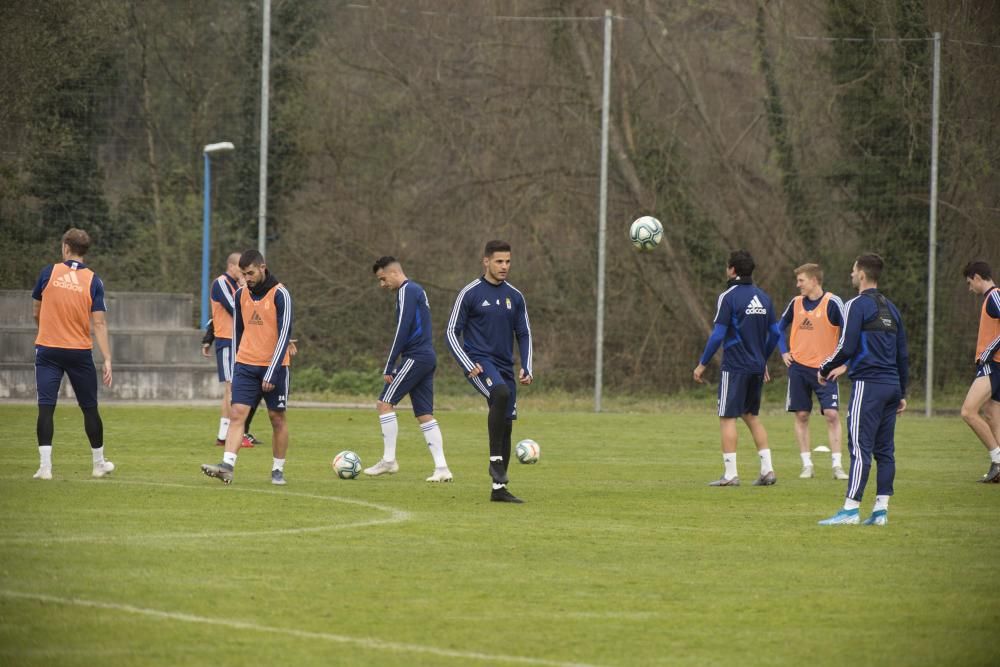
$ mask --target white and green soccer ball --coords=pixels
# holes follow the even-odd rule
[[[540,457],[540,447],[536,441],[529,439],[525,439],[518,442],[515,448],[515,454],[519,462],[523,464],[533,464],[537,463]]]
[[[332,462],[332,467],[335,473],[342,479],[352,479],[357,477],[360,473],[362,469],[362,463],[358,454],[353,451],[347,450],[337,453]]]
[[[642,216],[634,221],[631,225],[630,230],[630,237],[631,241],[636,248],[642,251],[649,251],[656,247],[661,241],[663,234],[663,227],[659,220],[651,216]]]

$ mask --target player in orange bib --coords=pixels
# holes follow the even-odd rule
[[[809,420],[812,409],[812,394],[816,395],[822,414],[826,420],[830,450],[832,454],[832,474],[835,479],[847,481],[848,477],[842,466],[842,434],[839,416],[839,395],[836,381],[820,385],[817,379],[817,370],[824,360],[833,354],[840,338],[844,305],[840,298],[822,289],[823,271],[818,264],[807,263],[795,269],[796,285],[801,294],[792,299],[786,308],[779,323],[782,334],[779,345],[783,360],[788,369],[788,388],[786,396],[786,410],[795,413],[795,431],[802,461],[801,478],[814,478],[814,465],[811,457]],[[790,331],[786,338],[785,329]]]
[[[971,292],[985,296],[981,309],[975,358],[976,376],[969,389],[961,410],[961,415],[989,452],[991,463],[989,470],[981,482],[1000,482],[1000,289],[995,285],[990,267],[986,262],[976,261],[968,264],[962,272]],[[986,419],[979,415],[981,410],[985,413]]]
[[[241,255],[239,265],[247,285],[236,292],[233,318],[233,347],[232,394],[230,420],[223,461],[218,465],[202,464],[203,473],[229,484],[233,479],[233,471],[243,436],[245,422],[250,409],[263,397],[273,429],[272,445],[273,461],[271,476],[271,484],[282,485],[286,483],[283,473],[289,438],[286,417],[290,374],[289,367],[292,324],[292,301],[289,292],[269,271],[262,255],[257,250],[248,250]]]
[[[44,267],[33,291],[35,321],[39,324],[35,346],[35,372],[38,404],[37,435],[40,463],[35,479],[52,480],[52,443],[54,431],[53,418],[63,374],[67,374],[84,417],[85,431],[91,446],[93,463],[92,476],[98,478],[105,477],[115,469],[114,463],[104,459],[103,438],[103,425],[98,409],[98,393],[97,373],[93,359],[91,333],[92,327],[103,358],[103,380],[106,387],[112,384],[112,364],[106,320],[106,309],[103,283],[97,275],[83,263],[83,258],[92,243],[86,231],[72,228],[62,236],[62,262]]]

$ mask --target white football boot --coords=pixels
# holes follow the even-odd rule
[[[110,475],[115,469],[115,465],[111,462],[106,460],[98,463],[94,464],[92,474],[93,478],[101,478]]]
[[[434,473],[425,480],[428,482],[453,482],[453,476],[448,468],[435,468]]]
[[[399,465],[395,460],[390,462],[380,459],[378,463],[368,468],[364,469],[364,474],[371,476],[377,476],[385,474],[396,474],[399,470]]]

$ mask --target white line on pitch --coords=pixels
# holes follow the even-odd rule
[[[595,667],[587,664],[528,657],[492,654],[381,640],[376,638],[355,637],[336,634],[267,626],[253,623],[213,618],[178,612],[171,612],[122,604],[15,591],[0,589],[0,596],[58,604],[109,610],[139,615],[157,619],[226,627],[237,630],[251,631],[352,645],[371,650],[404,653],[419,653],[443,657],[497,663],[506,663],[560,667]]]
[[[9,537],[0,537],[0,544],[35,542],[52,543],[89,542],[144,541],[159,539],[188,539],[249,537],[300,534],[400,523],[410,519],[410,513],[392,507],[355,499],[296,492],[238,487],[230,487],[226,492],[230,491],[305,498],[354,505],[386,513],[390,516],[385,518],[307,527],[241,531],[215,530],[207,532],[161,533],[111,536],[107,535],[74,536],[54,535],[25,535]],[[114,485],[137,485],[206,490],[214,487],[204,485],[181,484],[164,482],[122,481],[115,480]],[[70,480],[88,484],[94,483],[88,480]]]

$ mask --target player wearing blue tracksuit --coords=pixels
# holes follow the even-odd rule
[[[773,351],[780,336],[771,299],[763,290],[753,284],[751,276],[755,266],[751,254],[739,249],[730,255],[727,270],[727,289],[718,298],[713,330],[694,373],[694,379],[701,383],[705,368],[721,345],[723,352],[718,399],[723,458],[725,471],[721,479],[711,482],[711,486],[739,486],[736,465],[736,418],[742,418],[750,429],[761,459],[761,473],[754,485],[771,486],[776,482],[766,431],[757,418],[766,371],[766,361]]]
[[[877,486],[875,506],[872,515],[863,522],[867,525],[886,525],[889,499],[892,495],[895,471],[894,450],[894,431],[897,413],[906,409],[905,397],[908,379],[908,355],[905,331],[899,311],[878,289],[878,280],[884,264],[878,254],[861,255],[856,261],[851,274],[852,283],[860,294],[845,304],[845,321],[837,350],[819,367],[818,376],[823,382],[834,379],[846,370],[853,384],[848,413],[848,441],[851,457],[847,492],[844,507],[835,515],[819,523],[823,525],[859,524],[859,508],[869,474],[873,456],[877,464]]]
[[[384,448],[382,460],[364,471],[368,476],[394,474],[399,468],[396,458],[398,423],[394,407],[406,394],[410,396],[414,416],[418,421],[435,464],[435,471],[426,481],[431,482],[450,482],[453,478],[443,453],[443,439],[438,423],[433,416],[433,380],[436,367],[436,355],[433,345],[429,301],[423,288],[406,277],[398,260],[390,256],[378,258],[372,268],[381,288],[396,292],[396,323],[394,337],[383,371],[384,386],[379,396],[377,405]]]
[[[486,246],[483,259],[484,275],[464,287],[457,296],[446,330],[446,343],[471,384],[487,399],[489,406],[490,473],[493,480],[492,501],[521,503],[506,488],[508,481],[507,472],[511,449],[512,420],[516,419],[516,391],[518,383],[528,385],[532,380],[532,350],[530,326],[523,294],[506,281],[511,259],[511,245],[502,241],[490,241]],[[513,353],[515,338],[520,352],[521,370],[515,377]]]

